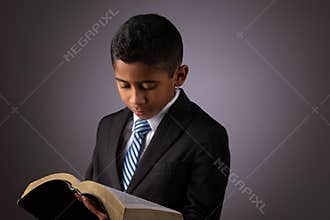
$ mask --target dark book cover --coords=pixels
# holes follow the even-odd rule
[[[74,219],[85,220],[98,220],[98,217],[91,212],[84,204],[84,203],[78,200],[75,195],[78,191],[71,187],[70,183],[62,180],[53,180],[45,183],[41,185],[34,189],[25,196],[17,201],[18,205],[30,213],[38,219],[45,220],[55,219],[58,220],[70,220]],[[89,194],[82,194],[87,196],[100,206],[103,205],[98,202],[97,198]]]

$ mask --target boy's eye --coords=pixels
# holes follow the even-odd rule
[[[158,85],[154,82],[143,82],[145,83],[141,83],[141,88],[147,90],[153,89]]]
[[[119,82],[120,89],[121,88],[129,88],[129,84],[124,82]]]

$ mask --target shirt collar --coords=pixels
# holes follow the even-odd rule
[[[178,88],[176,88],[175,91],[175,95],[163,108],[160,112],[151,118],[147,119],[148,122],[151,127],[152,131],[155,131],[160,123],[162,119],[169,109],[174,103],[178,97],[180,93],[180,89]],[[133,115],[133,120],[132,133],[134,130],[134,128],[136,120],[140,119],[139,118],[134,112]]]

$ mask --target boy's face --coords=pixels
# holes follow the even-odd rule
[[[118,90],[121,98],[125,105],[141,119],[148,119],[159,113],[164,106],[175,96],[175,87],[183,84],[182,77],[178,77],[178,70],[171,78],[166,71],[153,68],[152,67],[141,62],[136,62],[128,64],[120,60],[116,60],[114,64],[115,77]]]

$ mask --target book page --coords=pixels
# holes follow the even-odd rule
[[[156,203],[151,202],[135,196],[129,194],[110,187],[105,186],[124,204],[124,205],[126,208],[130,208],[135,209],[142,208],[151,209],[160,210],[168,212],[178,212],[176,211],[160,205]]]

